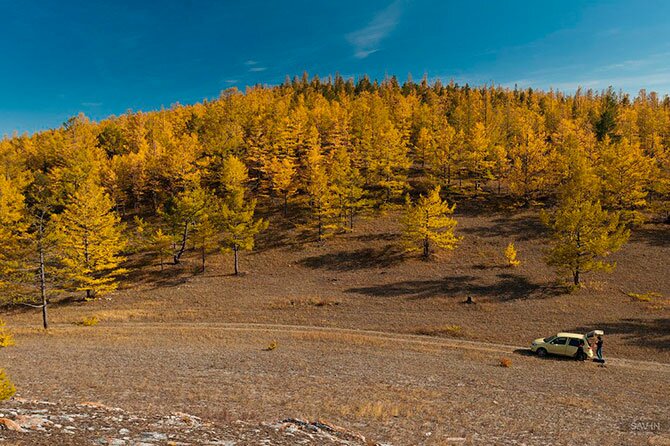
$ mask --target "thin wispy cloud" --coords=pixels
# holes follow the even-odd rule
[[[670,67],[668,63],[670,56],[670,52],[666,51],[648,55],[645,57],[635,59],[631,59],[604,66],[596,69],[596,71],[603,72],[609,72],[615,70],[637,70],[645,68],[664,67]]]
[[[627,60],[594,68],[590,70],[565,73],[560,68],[553,71],[544,69],[542,73],[537,72],[531,73],[530,77],[503,83],[507,86],[532,87],[544,86],[545,88],[550,87],[562,91],[574,91],[578,88],[604,89],[610,86],[633,93],[640,89],[663,91],[670,89],[670,65],[664,62],[666,53],[657,53],[639,59]]]
[[[402,0],[396,0],[387,7],[375,15],[368,25],[363,28],[350,33],[345,36],[347,41],[354,47],[354,58],[363,59],[380,50],[380,44],[396,27],[399,21],[402,11]]]
[[[251,59],[248,60],[244,62],[244,64],[247,68],[249,72],[262,72],[267,70],[267,67],[263,66],[261,66],[259,62],[255,60]]]

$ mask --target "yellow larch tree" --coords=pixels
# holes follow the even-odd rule
[[[310,205],[310,225],[316,229],[318,242],[322,242],[325,237],[329,235],[331,231],[337,228],[335,218],[337,210],[334,207],[334,198],[328,176],[328,172],[326,166],[326,160],[321,151],[318,141],[314,141],[307,153],[306,162],[305,183]]]
[[[560,189],[558,207],[549,213],[543,211],[541,215],[543,222],[550,228],[553,241],[547,255],[547,263],[571,274],[574,286],[580,286],[582,274],[597,270],[611,271],[616,264],[604,260],[611,254],[619,250],[628,240],[630,233],[620,219],[620,212],[603,210],[593,191],[598,191],[598,180],[592,169],[582,156],[571,159],[570,175]]]
[[[624,212],[623,218],[629,222],[639,222],[641,218],[639,211],[647,205],[646,199],[650,182],[652,178],[653,161],[643,153],[638,143],[631,144],[625,137],[617,142],[612,142],[606,137],[602,142],[598,173],[602,180],[602,195],[603,203],[607,208]]]
[[[289,197],[296,193],[298,188],[297,179],[297,167],[295,162],[289,157],[273,157],[267,164],[266,171],[270,177],[273,192],[281,197],[283,202],[283,213],[285,218],[288,213],[288,205]]]
[[[22,267],[21,255],[23,245],[28,235],[27,232],[29,227],[25,202],[25,198],[15,181],[0,173],[0,284],[5,294],[14,294],[8,289],[12,284],[12,277],[21,271]]]
[[[491,159],[491,142],[485,126],[483,122],[477,122],[474,126],[470,137],[468,147],[469,149],[466,156],[466,167],[474,183],[475,194],[479,191],[482,183],[492,178],[491,171],[494,165]]]
[[[239,263],[239,251],[253,250],[255,243],[255,238],[258,233],[267,228],[268,224],[265,220],[255,217],[256,200],[248,198],[245,184],[248,180],[248,171],[244,163],[234,156],[229,156],[224,164],[224,171],[223,181],[226,191],[226,195],[221,206],[219,217],[223,234],[224,249],[232,251],[234,255],[234,272],[237,276],[240,272]]]
[[[173,253],[174,237],[164,232],[161,228],[157,228],[151,235],[149,239],[149,244],[150,248],[158,258],[161,272],[164,269],[165,259],[170,257]]]
[[[63,212],[55,217],[60,237],[59,249],[67,280],[73,289],[86,292],[86,297],[90,298],[116,289],[117,285],[115,277],[123,271],[118,267],[123,260],[120,254],[125,245],[120,219],[113,209],[114,205],[103,189],[93,181],[89,180],[81,186],[69,199]]]
[[[192,184],[167,202],[164,209],[160,209],[159,213],[167,223],[175,240],[175,250],[173,254],[173,262],[175,265],[180,263],[181,258],[185,252],[187,247],[187,243],[191,238],[196,225],[203,219],[207,212],[207,207],[211,199],[211,195],[203,188],[198,184]]]
[[[349,151],[343,146],[339,146],[330,153],[328,160],[329,167],[328,174],[331,184],[331,189],[336,199],[336,205],[339,209],[339,214],[341,227],[353,230],[355,215],[368,205],[368,200],[364,199],[363,179],[359,171],[353,164]]]
[[[411,164],[411,161],[408,156],[408,148],[405,143],[400,131],[390,123],[379,133],[378,150],[377,155],[373,163],[373,169],[375,173],[377,184],[383,192],[382,202],[386,203],[390,202],[393,198],[397,197],[408,187],[407,176],[407,172]]]
[[[536,131],[531,122],[526,121],[522,122],[521,131],[517,143],[510,148],[509,153],[511,164],[509,175],[509,186],[512,194],[522,199],[528,205],[537,195],[545,190],[549,182],[551,154],[550,149],[546,142],[545,134],[541,131]]]
[[[445,117],[441,117],[435,122],[436,127],[433,131],[434,142],[428,155],[431,168],[431,174],[435,179],[435,183],[443,187],[451,187],[452,176],[455,171],[456,159],[456,151],[455,147],[458,142],[458,136],[455,130],[447,121]]]
[[[455,249],[460,239],[453,233],[458,222],[450,216],[454,212],[455,204],[450,206],[447,202],[442,200],[440,196],[440,186],[436,186],[425,196],[421,195],[415,204],[407,195],[405,209],[401,221],[403,229],[403,236],[410,250],[417,250],[416,243],[420,241],[422,248],[422,256],[427,259],[430,255],[431,243],[442,249],[451,250]]]

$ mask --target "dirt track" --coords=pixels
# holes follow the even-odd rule
[[[244,331],[266,333],[297,333],[314,332],[343,334],[366,337],[372,339],[405,343],[419,345],[428,345],[458,349],[507,354],[516,354],[533,355],[527,347],[459,339],[440,338],[421,335],[404,334],[378,331],[315,326],[275,324],[231,323],[197,322],[145,323],[141,322],[127,323],[106,324],[104,328],[121,330],[134,329],[154,329],[158,330],[171,329],[191,329],[229,331]],[[652,369],[670,372],[670,364],[661,362],[636,360],[612,357],[606,357],[607,364],[619,367],[631,367],[648,370]],[[72,325],[62,324],[56,324],[52,328],[64,330],[72,329]]]

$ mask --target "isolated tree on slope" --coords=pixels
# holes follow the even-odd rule
[[[122,236],[119,218],[113,210],[113,203],[101,187],[91,181],[86,181],[71,197],[63,213],[57,216],[57,227],[61,235],[60,250],[67,277],[76,290],[85,291],[87,298],[114,290],[117,285],[114,276],[122,271],[117,268],[123,259],[119,254],[125,246],[125,241]]]
[[[403,237],[410,246],[411,251],[416,249],[415,242],[421,242],[423,250],[422,256],[427,259],[430,255],[431,242],[442,249],[454,250],[460,239],[453,233],[458,221],[448,216],[454,213],[455,205],[450,206],[440,198],[440,189],[438,185],[425,196],[420,196],[416,203],[412,203],[411,199],[407,196],[405,210],[401,222],[403,226]]]
[[[575,286],[580,286],[582,274],[596,270],[611,271],[615,265],[604,260],[610,254],[619,250],[631,235],[620,220],[620,212],[609,212],[602,209],[600,202],[593,198],[597,189],[597,179],[588,166],[584,158],[573,161],[569,178],[561,188],[558,208],[549,216],[546,212],[542,212],[542,220],[550,229],[554,240],[548,254],[547,264],[570,272]]]
[[[223,239],[226,249],[232,250],[234,254],[234,273],[239,275],[239,250],[252,250],[255,243],[255,236],[261,231],[267,227],[267,223],[262,219],[254,219],[256,199],[245,199],[246,191],[245,184],[248,180],[248,172],[244,164],[236,156],[229,156],[224,163],[223,183],[226,191],[226,196],[223,203],[220,216],[222,221]]]
[[[28,253],[27,258],[30,263],[37,266],[35,276],[39,285],[41,305],[37,306],[42,308],[43,329],[48,329],[48,302],[49,304],[47,285],[61,279],[58,269],[58,251],[62,238],[52,218],[55,205],[54,197],[51,190],[49,190],[48,177],[38,172],[27,190],[28,216],[30,226],[27,239],[28,245]]]
[[[37,171],[30,182],[21,190],[22,181],[18,179],[11,180],[4,175],[0,175],[0,286],[4,297],[28,306],[41,309],[43,328],[48,329],[48,283],[57,278],[57,251],[59,239],[51,219],[55,198],[47,186],[49,177]],[[34,293],[39,288],[39,304],[33,303],[38,300]]]
[[[207,192],[199,186],[193,186],[179,193],[174,199],[170,201],[164,214],[176,236],[178,234],[178,242],[176,252],[174,252],[173,259],[174,265],[179,264],[180,260],[186,249],[187,243],[192,234],[194,228],[200,221],[206,213],[206,209],[209,199]]]

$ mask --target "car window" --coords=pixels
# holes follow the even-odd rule
[[[551,340],[551,344],[558,345],[565,345],[567,340],[567,338],[565,337],[561,337],[557,338],[552,341]]]
[[[578,347],[581,341],[579,339],[575,338],[570,338],[569,341],[569,345],[571,346]]]

